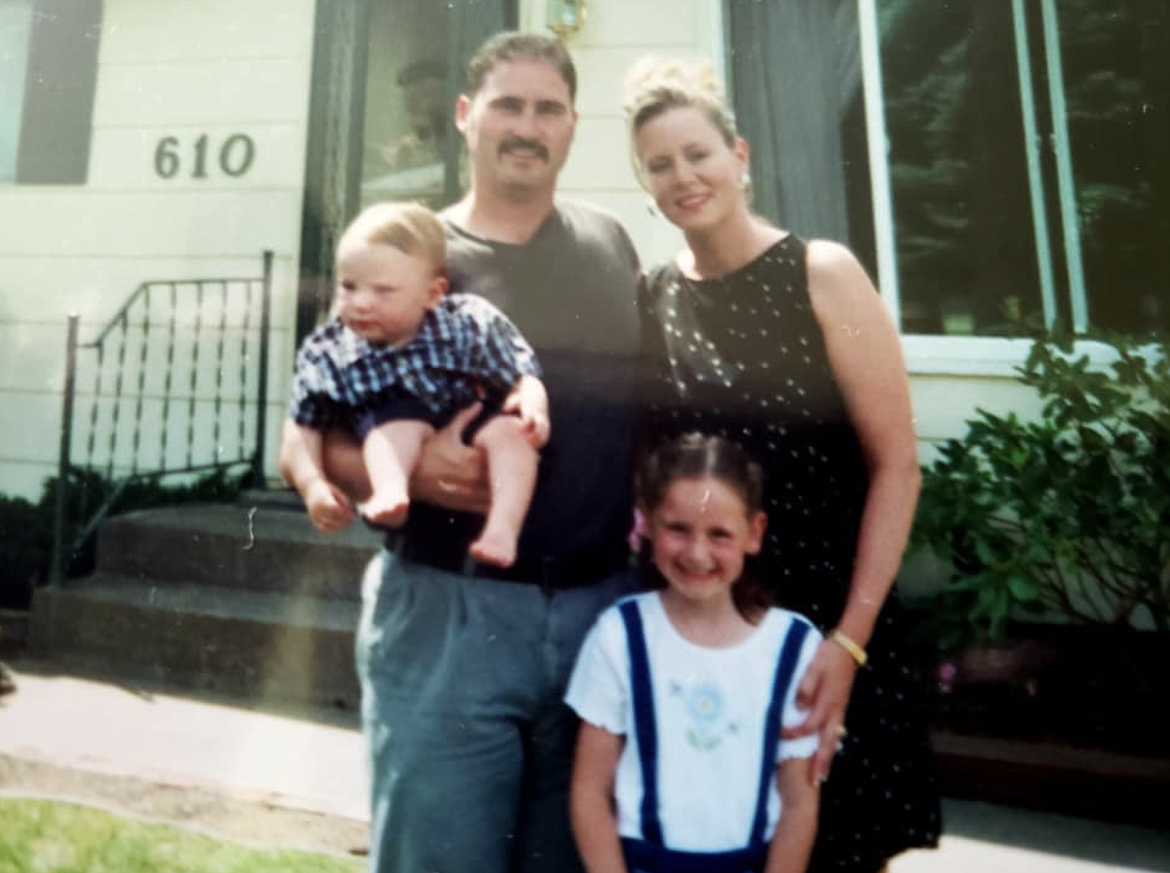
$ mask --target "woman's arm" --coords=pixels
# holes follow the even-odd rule
[[[777,769],[777,784],[781,799],[781,814],[771,841],[764,873],[802,873],[806,870],[817,827],[819,800],[819,790],[810,784],[805,776],[805,759],[793,759],[784,760]]]
[[[826,342],[829,360],[860,442],[869,476],[869,488],[861,520],[854,567],[845,607],[836,629],[864,648],[900,566],[912,523],[921,479],[910,402],[909,382],[896,329],[866,273],[849,250],[839,244],[817,240],[808,245],[808,271],[811,302]],[[807,728],[821,733],[819,750],[813,761],[812,778],[824,778],[837,743],[857,665],[849,651],[827,638],[801,684],[801,704],[811,708]]]
[[[617,829],[614,795],[614,786],[617,764],[626,739],[583,721],[578,736],[570,790],[570,817],[578,850],[588,873],[627,873]]]

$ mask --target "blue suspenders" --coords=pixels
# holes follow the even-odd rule
[[[621,839],[630,870],[648,873],[744,873],[761,870],[766,859],[767,845],[765,838],[768,800],[775,767],[782,709],[809,625],[801,620],[793,621],[784,638],[774,676],[766,718],[756,806],[747,847],[742,849],[714,853],[671,850],[664,846],[658,811],[658,757],[656,723],[650,668],[640,613],[636,600],[627,600],[618,607],[625,626],[629,654],[634,726],[640,759],[643,793],[640,809],[643,840]]]

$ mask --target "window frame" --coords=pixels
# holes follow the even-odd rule
[[[104,0],[32,0],[23,97],[18,130],[14,178],[3,185],[84,185],[88,176]]]
[[[14,46],[15,50],[14,61],[11,65],[13,77],[8,80],[6,91],[13,99],[13,105],[2,108],[6,115],[4,124],[10,126],[11,138],[10,166],[6,161],[0,168],[0,185],[16,184],[20,149],[21,127],[28,69],[28,59],[34,16],[34,0],[0,0],[6,7],[5,15],[12,15],[12,24],[16,26]]]
[[[1038,16],[1043,58],[1034,58],[1028,40],[1025,0],[1010,0],[1032,216],[1043,319],[1048,328],[1056,324],[1060,303],[1066,303],[1074,333],[1081,337],[1090,331],[1089,297],[1085,281],[1059,27],[1056,0],[1041,0],[1031,13]],[[896,235],[886,133],[877,0],[857,0],[862,68],[878,281],[884,303],[901,331],[901,307],[895,239]],[[911,371],[924,374],[1011,375],[1027,354],[1030,343],[1006,337],[903,333],[903,344]],[[1045,183],[1041,164],[1044,140],[1050,141],[1055,182]],[[1047,204],[1052,203],[1060,227],[1061,251],[1054,251]],[[1040,130],[1037,101],[1048,101],[1049,128]],[[1042,63],[1046,82],[1038,92],[1033,74]],[[1082,339],[1077,345],[1092,354],[1096,344]],[[1065,287],[1058,290],[1056,274],[1063,266]]]

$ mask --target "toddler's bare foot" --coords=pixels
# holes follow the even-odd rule
[[[469,546],[469,552],[475,559],[483,563],[504,567],[509,567],[515,562],[516,554],[517,537],[513,534],[493,532],[485,530],[478,539]]]
[[[362,513],[366,520],[373,524],[388,527],[399,527],[406,521],[409,505],[409,498],[405,491],[391,489],[383,491],[375,491],[371,497],[362,507]]]

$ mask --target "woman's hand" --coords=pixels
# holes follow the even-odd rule
[[[411,498],[436,505],[454,511],[485,513],[490,505],[490,496],[486,462],[480,450],[466,445],[462,439],[462,434],[482,409],[482,404],[475,403],[456,414],[446,426],[436,432],[425,442],[410,482]]]
[[[799,707],[808,710],[808,716],[800,725],[783,729],[782,737],[788,739],[815,734],[820,735],[817,751],[810,761],[809,778],[811,783],[817,784],[827,779],[832,759],[843,735],[845,716],[857,668],[852,656],[839,645],[827,639],[821,642],[798,687],[796,702]]]

